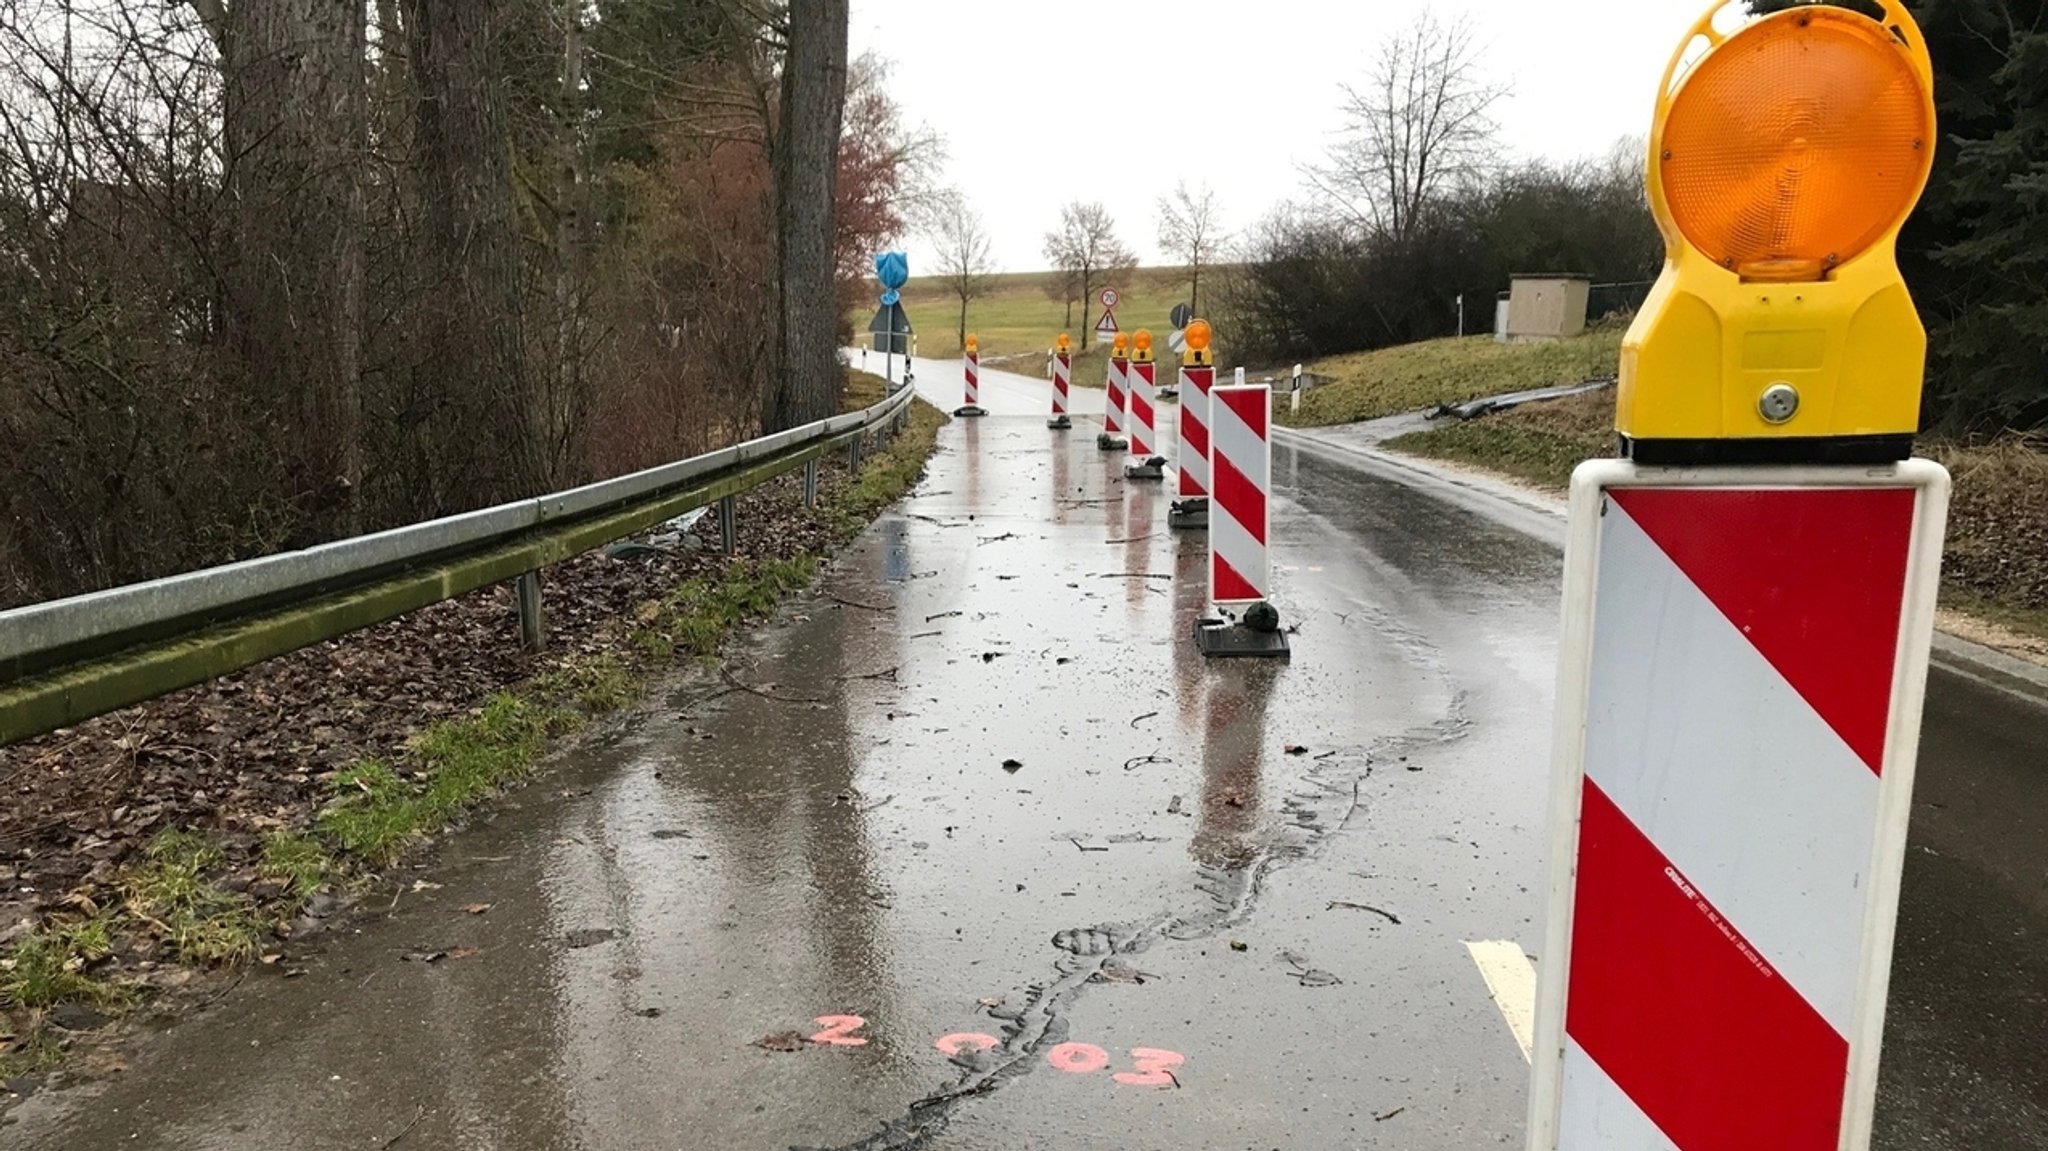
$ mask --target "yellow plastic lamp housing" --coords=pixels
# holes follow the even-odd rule
[[[973,334],[968,334],[965,340],[965,351],[970,354],[978,353],[978,337]]]
[[[1926,185],[1936,139],[1931,66],[1919,28],[1897,0],[1884,0],[1884,21],[1828,5],[1804,5],[1754,21],[1726,37],[1714,31],[1711,11],[1696,24],[1665,75],[1650,141],[1647,190],[1668,249],[1665,269],[1623,342],[1616,425],[1628,453],[1642,463],[1813,461],[1872,462],[1905,457],[1918,424],[1927,339],[1895,261],[1897,234]],[[1703,39],[1709,48],[1686,68],[1687,51]]]
[[[1129,345],[1129,337],[1125,334],[1119,333],[1114,336],[1113,343],[1113,358],[1122,358],[1126,356]]]
[[[1153,347],[1153,338],[1151,332],[1146,329],[1139,329],[1134,334],[1132,338],[1135,359],[1139,362],[1149,363],[1154,360]]]
[[[1059,352],[1064,353],[1070,352],[1071,342],[1069,334],[1065,333],[1061,333],[1057,340],[1057,348]]]

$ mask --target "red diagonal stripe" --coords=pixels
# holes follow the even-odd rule
[[[1590,779],[1584,785],[1567,1004],[1567,1032],[1681,1151],[1833,1151],[1837,1147],[1847,1073],[1848,1043],[1714,911],[1704,892],[1688,893],[1683,876]]]
[[[1881,771],[1916,496],[1912,489],[1758,490],[1619,489],[1612,497],[1874,772]]]
[[[1238,601],[1263,599],[1263,592],[1255,587],[1220,554],[1212,552],[1212,573],[1213,593],[1217,601]]]
[[[1212,399],[1221,399],[1260,440],[1269,439],[1269,393],[1262,390],[1241,391],[1221,391],[1212,393]]]
[[[1182,442],[1189,452],[1204,459],[1208,457],[1210,449],[1208,428],[1190,412],[1184,410],[1181,422]]]
[[[1212,459],[1213,500],[1247,530],[1262,548],[1267,544],[1267,516],[1263,514],[1265,494],[1225,457],[1218,455]]]

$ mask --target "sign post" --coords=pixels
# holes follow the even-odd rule
[[[1098,344],[1109,345],[1115,342],[1120,330],[1113,313],[1120,299],[1119,293],[1113,288],[1105,288],[1100,294],[1098,299],[1104,311],[1095,328]]]
[[[1684,39],[1711,45],[1688,64],[1681,49],[1662,84],[1650,144],[1648,191],[1667,244],[1667,267],[1624,342],[1616,422],[1629,459],[1585,463],[1574,476],[1569,517],[1553,782],[1547,940],[1542,948],[1527,1147],[1534,1151],[1777,1149],[1784,1151],[1868,1151],[1950,483],[1938,464],[1912,458],[1926,341],[1894,259],[1897,232],[1926,183],[1935,137],[1930,64],[1917,24],[1897,0],[1885,0],[1883,23],[1842,7],[1800,5],[1723,35],[1706,15]]]
[[[869,326],[875,349],[885,353],[885,380],[894,385],[893,364],[896,355],[901,354],[906,358],[906,383],[910,375],[909,360],[912,328],[900,301],[900,291],[909,277],[907,256],[900,252],[884,252],[875,257],[876,275],[884,290],[879,298],[881,306]]]

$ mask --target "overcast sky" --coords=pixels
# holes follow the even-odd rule
[[[1477,26],[1488,72],[1514,89],[1499,110],[1504,151],[1511,156],[1567,158],[1606,153],[1621,136],[1646,134],[1657,80],[1683,33],[1706,7],[1705,0],[1109,0],[852,0],[852,52],[875,50],[892,61],[890,88],[913,122],[922,121],[946,137],[946,181],[959,185],[989,224],[1004,271],[1042,269],[1041,243],[1064,201],[1100,200],[1111,210],[1123,239],[1148,263],[1157,262],[1156,201],[1181,177],[1215,187],[1233,231],[1279,202],[1304,195],[1299,167],[1317,160],[1339,128],[1340,83],[1361,83],[1380,44],[1429,7],[1445,20],[1469,14]],[[1137,163],[1113,163],[1122,142]],[[922,247],[912,238],[913,273]]]

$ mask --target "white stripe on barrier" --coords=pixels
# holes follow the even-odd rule
[[[1126,361],[1113,357],[1109,360],[1107,387],[1108,393],[1104,419],[1104,431],[1111,436],[1121,434],[1125,407]]]
[[[1577,1044],[1567,1040],[1563,1064],[1565,1111],[1567,1117],[1557,1145],[1579,1151],[1681,1151]],[[1741,1106],[1740,1101],[1729,1100],[1731,1106]]]
[[[1177,494],[1183,499],[1208,497],[1211,485],[1210,452],[1211,399],[1214,377],[1214,367],[1206,366],[1180,370],[1179,433],[1176,461],[1179,478]]]

